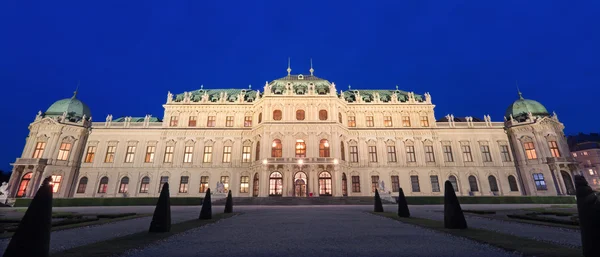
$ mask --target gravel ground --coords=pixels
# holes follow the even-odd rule
[[[490,257],[518,256],[490,246],[432,231],[363,212],[358,208],[331,207],[274,208],[254,209],[236,217],[223,220],[217,223],[185,232],[143,249],[133,250],[124,256],[132,257],[171,256],[325,256],[331,257],[342,256],[375,256],[379,257],[390,256],[486,256]]]

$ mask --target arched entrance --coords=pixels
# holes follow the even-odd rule
[[[570,175],[565,171],[563,171],[561,170],[560,172],[566,187],[567,194],[571,195],[575,195],[575,190],[573,182]]]
[[[269,183],[269,195],[272,196],[281,196],[283,191],[282,187],[283,183],[282,173],[278,172],[274,172],[270,174]]]
[[[331,175],[328,171],[324,171],[319,174],[319,195],[322,196],[331,196],[332,194],[332,180]]]
[[[16,197],[25,197],[26,195],[26,190],[30,182],[32,177],[32,173],[30,172],[26,174],[22,177],[22,178],[18,188],[17,195]]]
[[[306,197],[307,195],[307,175],[303,172],[297,172],[294,177],[294,196],[299,197]]]
[[[258,197],[259,191],[259,180],[258,173],[255,173],[253,180],[253,197]]]
[[[342,176],[342,192],[343,196],[348,196],[347,185],[347,178],[345,173],[343,173]]]

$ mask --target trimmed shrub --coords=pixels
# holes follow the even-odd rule
[[[22,256],[28,256],[45,257],[49,256],[50,241],[50,237],[52,222],[52,188],[49,184],[48,178],[46,178],[36,194],[18,226],[7,247],[3,256],[5,257]]]
[[[65,207],[88,206],[155,206],[158,199],[157,197],[119,197],[117,198],[59,198],[53,200],[53,207]],[[173,197],[169,199],[172,206],[188,206],[199,205],[202,201],[202,197]],[[22,198],[18,198],[15,203],[15,207],[25,207],[29,206],[31,199]]]
[[[376,188],[375,195],[374,208],[374,212],[384,212],[384,211],[383,207],[382,202],[377,189]]]
[[[199,219],[212,219],[212,204],[211,199],[210,188],[208,188],[205,195],[204,199],[203,199],[201,211],[199,217]]]
[[[445,183],[444,206],[444,227],[450,229],[467,229],[467,224],[458,199],[456,196],[454,189],[450,181],[447,180]]]
[[[150,225],[149,232],[158,232],[160,233],[165,232],[169,232],[171,227],[171,214],[169,196],[169,186],[168,182],[163,185],[154,213],[152,220]]]
[[[399,188],[399,196],[397,200],[398,206],[398,216],[401,217],[410,217],[410,212],[408,206],[407,201],[402,188]]]
[[[597,256],[600,251],[600,244],[597,243],[600,241],[600,209],[596,207],[600,205],[599,193],[592,190],[583,176],[577,175],[575,177],[576,194],[577,198],[577,206],[579,217],[579,224],[581,232],[582,248],[584,257]]]
[[[231,190],[229,190],[228,195],[226,200],[224,213],[231,213],[233,212],[233,208],[232,195]]]

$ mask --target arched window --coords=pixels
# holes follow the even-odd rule
[[[281,140],[277,139],[274,139],[272,145],[272,154],[271,154],[273,158],[281,158],[282,156],[282,145]]]
[[[146,176],[142,178],[140,186],[140,193],[148,193],[149,184],[150,182],[150,178]]]
[[[516,192],[519,191],[516,179],[513,175],[509,175],[508,178],[509,185],[510,189],[510,191]]]
[[[448,180],[450,181],[455,192],[458,192],[459,186],[458,188],[457,180],[455,176],[451,175]]]
[[[273,113],[273,120],[277,120],[278,121],[282,119],[282,111],[280,110],[274,110]]]
[[[478,187],[476,178],[472,175],[468,177],[468,179],[470,187],[470,191],[472,192],[476,192],[478,191]]]
[[[329,172],[325,171],[319,174],[319,195],[321,196],[325,195],[326,196],[331,196],[332,194],[332,182],[331,175]]]
[[[340,142],[341,156],[341,160],[345,161],[345,150],[344,143],[342,142]]]
[[[258,123],[259,125],[262,121],[262,113],[259,113],[258,118]]]
[[[306,145],[304,141],[305,140],[299,139],[296,141],[295,150],[295,157],[300,158],[302,158],[306,157]]]
[[[491,175],[487,177],[489,178],[488,179],[490,187],[490,191],[494,192],[498,192],[499,191],[497,181],[495,177]]]
[[[282,183],[283,179],[282,178],[282,174],[279,172],[274,172],[270,174],[269,183],[269,195],[272,196],[281,196],[282,194]]]
[[[258,141],[256,145],[256,149],[255,160],[256,161],[260,160],[260,141]]]
[[[82,177],[79,182],[77,190],[77,193],[85,193],[86,187],[87,189],[88,178],[86,177]]]
[[[328,118],[328,114],[326,110],[320,110],[319,113],[319,120],[327,120]]]
[[[121,180],[118,193],[126,193],[128,192],[128,188],[129,178],[127,177],[123,177]]]
[[[26,196],[26,192],[28,185],[30,182],[32,177],[32,173],[30,172],[23,176],[19,185],[18,191],[17,193],[17,197],[24,197]]]
[[[339,123],[342,123],[342,114],[340,113],[338,113],[338,119]]]
[[[330,157],[330,146],[328,142],[329,141],[325,139],[321,139],[323,140],[320,140],[319,149],[319,157]]]
[[[258,197],[259,193],[259,177],[258,173],[255,173],[253,180],[253,195],[254,197]]]
[[[305,118],[305,111],[303,110],[297,110],[296,113],[296,119],[301,121],[302,120],[306,119]]]
[[[98,193],[106,193],[107,191],[108,181],[109,181],[108,177],[105,176],[100,179],[100,181],[98,189]]]
[[[342,176],[342,192],[343,196],[347,196],[348,195],[347,186],[347,178],[345,173],[343,173]]]
[[[308,196],[307,192],[308,188],[307,177],[305,173],[300,171],[300,172],[295,173],[293,182],[294,184],[294,196],[297,197],[306,197]]]

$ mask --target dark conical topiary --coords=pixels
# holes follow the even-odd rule
[[[446,180],[445,184],[444,205],[444,227],[450,229],[467,229],[467,224],[464,215],[457,197],[451,182]]]
[[[212,219],[212,207],[211,198],[210,189],[207,189],[205,196],[202,203],[202,206],[200,214],[199,219]]]
[[[376,188],[375,195],[374,212],[384,212],[384,211],[381,198],[380,197],[377,189]]]
[[[399,188],[399,196],[397,201],[398,205],[398,216],[401,217],[410,217],[410,212],[408,206],[407,201],[403,192],[403,188]]]
[[[51,231],[52,213],[52,187],[49,183],[50,179],[45,179],[30,204],[17,229],[7,247],[3,256],[5,257],[26,256],[47,257],[49,254]]]
[[[229,190],[228,195],[226,201],[224,213],[231,213],[233,212],[233,208],[232,195],[231,190]]]
[[[170,196],[169,189],[169,184],[165,183],[162,188],[154,213],[152,220],[150,225],[149,232],[170,232],[171,224]]]
[[[592,190],[583,176],[576,175],[575,180],[577,204],[581,235],[583,256],[588,257],[593,256],[597,256],[600,251],[600,193]]]

